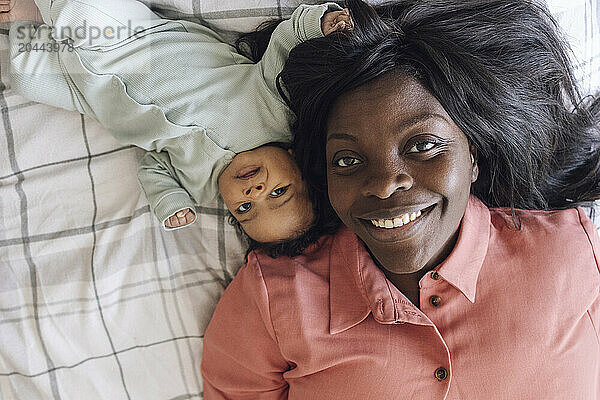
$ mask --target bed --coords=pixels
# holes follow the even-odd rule
[[[143,152],[133,147],[120,145],[96,122],[79,114],[28,101],[13,92],[7,73],[7,23],[0,26],[0,108],[3,116],[0,131],[0,400],[139,399],[183,400],[203,398],[200,368],[203,334],[219,297],[243,262],[244,242],[228,221],[222,202],[196,209],[199,220],[190,228],[166,232],[157,224],[136,180],[136,162]],[[249,31],[265,19],[287,17],[299,2],[295,0],[144,0],[162,17],[207,23],[229,40],[235,38],[235,31]],[[570,37],[576,58],[577,72],[584,93],[595,93],[600,87],[600,0],[552,1],[548,4]]]

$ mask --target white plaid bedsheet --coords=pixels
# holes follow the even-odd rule
[[[0,109],[2,114],[0,132],[0,400],[144,399],[177,400],[202,399],[202,384],[199,372],[203,333],[218,299],[243,261],[243,246],[237,233],[227,222],[222,204],[197,209],[199,221],[190,228],[166,232],[159,227],[137,183],[136,162],[142,153],[137,149],[120,145],[101,127],[88,117],[28,101],[11,91],[7,75],[7,26],[0,26]],[[248,31],[266,18],[288,16],[299,2],[266,0],[145,0],[165,16],[206,22],[230,37],[227,30]],[[554,4],[559,16],[577,44],[578,70],[587,93],[600,87],[600,40],[598,2],[594,0]]]

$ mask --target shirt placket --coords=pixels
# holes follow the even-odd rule
[[[410,329],[409,325],[421,325],[429,328],[432,336],[427,341],[432,348],[441,349],[432,358],[430,350],[427,359],[420,362],[419,370],[425,368],[426,371],[423,377],[429,383],[427,387],[431,388],[424,398],[435,399],[446,399],[449,391],[452,375],[452,368],[449,349],[438,328],[433,321],[429,318],[427,314],[418,308],[411,302],[399,291],[392,294],[392,299],[394,310],[393,319],[387,313],[388,319],[385,321],[380,321],[380,323],[395,324],[402,324],[397,329]],[[389,304],[387,299],[380,299],[378,302],[378,311],[382,317],[386,314],[385,311],[389,307],[384,304]],[[429,366],[423,367],[424,363]]]
[[[447,398],[452,378],[452,365],[449,348],[440,331],[439,323],[444,320],[440,316],[444,311],[444,299],[442,279],[441,275],[436,271],[431,271],[424,276],[420,283],[420,311],[426,316],[427,320],[431,322],[431,326],[435,333],[437,339],[443,346],[445,353],[443,357],[440,357],[439,364],[432,372],[432,378],[440,384],[444,385],[444,394],[443,399]]]

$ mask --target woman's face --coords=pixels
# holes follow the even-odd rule
[[[477,178],[477,168],[471,157],[470,147],[466,137],[445,111],[439,102],[416,80],[399,73],[390,73],[341,96],[335,103],[329,115],[326,146],[328,191],[331,204],[345,225],[362,239],[378,262],[390,272],[400,274],[416,272],[424,267],[432,268],[446,258],[455,244],[461,219],[466,209],[471,184]]]

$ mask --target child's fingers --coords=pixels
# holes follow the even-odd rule
[[[322,23],[322,30],[325,36],[335,31],[344,29],[351,30],[353,27],[348,8],[343,10],[333,11],[326,13],[323,18]],[[340,23],[344,20],[344,24]]]
[[[181,226],[186,224],[186,215],[189,211],[189,208],[177,212],[175,215],[176,219],[177,219],[176,224],[176,226]]]
[[[352,22],[351,21],[351,17],[348,15],[339,15],[335,20],[336,23],[340,21]]]
[[[338,11],[335,17],[328,25],[327,29],[328,33],[341,30],[353,30],[353,25],[352,20],[349,14],[346,13],[346,11]]]
[[[343,15],[343,11],[332,11],[324,15],[323,19],[323,23],[327,25],[332,26],[336,24],[339,17],[339,16]]]
[[[339,22],[335,24],[332,30],[333,31],[346,30],[346,29],[350,30],[351,28],[349,24],[345,21],[339,21]]]
[[[192,211],[188,209],[189,210],[186,214],[185,218],[186,224],[192,223],[195,219],[195,213]]]
[[[191,210],[188,208],[183,210],[178,211],[175,215],[179,218],[185,217],[185,215]]]
[[[349,15],[343,15],[339,17],[338,16],[336,23],[336,24],[343,21],[344,23],[345,21],[345,29],[350,29],[353,27],[352,20]]]
[[[174,228],[189,224],[195,220],[195,214],[190,208],[186,208],[188,209],[181,210],[176,213],[165,220],[165,226],[169,228]]]

